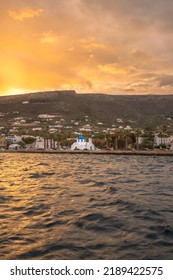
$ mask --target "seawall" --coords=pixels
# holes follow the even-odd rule
[[[23,153],[28,154],[32,153],[43,154],[84,154],[93,155],[91,154],[98,155],[136,155],[145,156],[173,156],[173,151],[167,150],[108,150],[110,151],[104,150],[98,150],[90,151],[84,150],[86,151],[76,150],[25,150],[15,151],[11,151],[7,150],[9,151],[0,151],[0,153]]]

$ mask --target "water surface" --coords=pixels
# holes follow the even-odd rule
[[[51,154],[0,154],[0,259],[173,259],[173,188],[172,169],[173,157],[99,155]]]

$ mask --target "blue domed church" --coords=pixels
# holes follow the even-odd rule
[[[95,147],[93,143],[92,142],[92,138],[89,138],[89,139],[88,143],[85,138],[82,136],[78,136],[75,143],[72,144],[71,149],[72,150],[95,150]]]

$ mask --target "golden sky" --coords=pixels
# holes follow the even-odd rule
[[[173,0],[167,0],[43,0],[0,0],[0,95],[45,90],[73,89],[79,92],[99,92],[115,94],[167,94],[173,92]]]

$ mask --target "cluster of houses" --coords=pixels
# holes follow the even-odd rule
[[[173,136],[165,137],[160,137],[157,135],[155,135],[155,142],[156,146],[163,145],[167,146],[165,147],[171,147],[169,148],[173,150]]]
[[[168,149],[173,150],[173,135],[168,137],[164,136],[166,137],[161,137],[157,135],[159,134],[155,134],[154,139],[154,147],[159,147],[160,145],[160,147],[164,146]],[[144,137],[138,137],[138,144],[142,144],[144,140]]]
[[[0,137],[0,149],[16,150],[20,150],[22,147],[22,142],[23,140],[29,138],[34,140],[29,143],[25,144],[25,148],[26,150],[30,149],[35,150],[42,150],[55,149],[59,149],[58,142],[53,140],[54,139],[44,139],[43,137],[37,136],[35,137],[27,135],[22,136],[12,135],[13,136],[9,136],[5,137],[6,136]]]
[[[40,136],[32,137],[34,136],[26,135],[21,136],[15,135],[8,136],[2,135],[0,137],[0,150],[19,150],[24,149],[29,150],[61,150],[62,148],[59,142],[54,140],[53,138],[49,139],[46,139]],[[94,145],[92,141],[92,137],[88,139],[88,141],[81,135],[76,135],[77,137],[75,142],[71,145],[70,149],[73,150],[93,150],[97,149]],[[165,137],[161,137],[157,134],[155,134],[154,139],[153,147],[160,147],[160,148],[164,146],[168,149],[173,150],[173,136]],[[136,143],[138,140],[138,145],[142,144],[145,139],[144,137],[136,137]],[[28,139],[32,141],[25,141],[25,139]]]
[[[57,150],[62,149],[58,141],[56,141],[53,139],[43,139],[45,138],[39,136],[35,137],[26,135],[22,136],[12,135],[14,136],[10,136],[6,137],[4,136],[0,137],[0,150],[7,150],[5,149],[12,150],[18,150],[22,149],[21,143],[24,139],[31,138],[29,139],[34,138],[33,139],[32,143],[29,143],[25,144],[25,149],[28,150],[52,150]],[[96,149],[93,143],[92,144],[92,139],[91,137],[87,143],[86,139],[82,136],[78,136],[76,140],[71,146],[71,150],[94,150]]]

